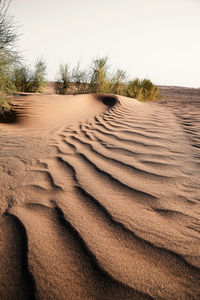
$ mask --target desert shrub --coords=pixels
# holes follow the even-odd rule
[[[15,67],[13,71],[12,77],[12,81],[15,86],[17,90],[17,91],[22,92],[29,92],[31,89],[31,76],[30,71],[26,66],[22,66],[20,65],[16,67]]]
[[[121,70],[118,69],[114,74],[111,80],[112,90],[110,91],[114,94],[120,95],[124,95],[125,93],[126,87],[125,82],[126,76],[125,71]]]
[[[90,92],[95,93],[108,93],[112,92],[112,83],[108,78],[108,68],[109,68],[107,63],[108,59],[107,57],[102,57],[104,58],[100,58],[93,60],[91,76],[91,79],[89,84],[89,88]]]
[[[59,71],[56,82],[55,83],[55,89],[56,93],[61,94],[69,94],[70,83],[71,81],[70,69],[68,64],[60,64]]]
[[[72,94],[82,94],[87,93],[89,92],[88,87],[88,81],[89,76],[88,72],[80,67],[80,62],[78,62],[75,68],[74,67],[71,73],[72,87],[71,85]]]
[[[108,57],[98,58],[93,60],[88,72],[80,68],[79,62],[76,67],[70,71],[69,64],[60,65],[59,73],[56,81],[55,86],[56,93],[63,94],[72,94],[95,93],[110,93],[135,98],[141,101],[148,100],[156,100],[160,98],[160,94],[159,90],[149,79],[145,79],[141,80],[137,78],[134,80],[127,82],[126,79],[127,77],[125,71],[119,69],[111,75],[109,72],[108,60]]]
[[[129,82],[126,88],[126,95],[129,97],[134,98],[138,98],[140,92],[141,86],[141,84],[139,78],[134,79],[136,80],[129,81]]]
[[[145,79],[141,80],[137,78],[134,80],[129,82],[127,86],[125,94],[126,94],[126,96],[137,99],[141,101],[150,100],[158,100],[160,97],[160,92],[158,88],[148,79]]]
[[[15,50],[15,42],[17,38],[17,28],[14,22],[12,17],[9,16],[8,11],[10,1],[4,0],[0,0],[0,95],[1,103],[0,101],[1,111],[7,110],[9,106],[10,99],[10,95],[17,91],[32,92],[41,92],[45,84],[45,74],[46,67],[44,62],[40,59],[38,59],[35,65],[34,71],[29,70],[28,68],[21,63],[22,59]]]
[[[89,85],[90,75],[85,69],[81,69],[79,61],[76,66],[71,70],[70,69],[69,64],[62,64],[60,65],[58,74],[56,80],[55,85],[55,89],[56,93],[61,94],[81,94],[88,93],[90,92]]]
[[[35,62],[34,70],[32,70],[25,65],[19,65],[15,67],[12,76],[12,81],[16,88],[18,92],[43,92],[43,90],[46,84],[46,78],[45,80],[46,72],[46,67],[45,62],[41,59],[37,59],[36,64]]]
[[[4,98],[6,97],[0,97],[0,115],[6,113],[10,111],[11,107],[11,101],[8,97]]]
[[[43,90],[46,85],[46,66],[45,62],[41,59],[37,59],[33,73],[33,74],[30,79],[32,92],[43,92]]]
[[[11,79],[12,70],[14,65],[19,61],[19,57],[15,50],[15,42],[17,38],[17,28],[14,22],[12,17],[9,16],[8,11],[10,1],[3,0],[5,1],[0,0],[0,113],[10,108],[9,103],[8,96],[12,94],[15,91],[15,87]]]
[[[140,100],[148,100],[153,101],[151,100],[156,100],[160,99],[161,96],[158,87],[157,87],[148,79],[143,79],[141,83],[142,93],[142,99],[137,99]]]

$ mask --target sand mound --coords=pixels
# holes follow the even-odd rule
[[[14,116],[9,123],[0,124],[0,211],[0,299],[173,299],[200,299],[200,211],[199,206],[200,168],[200,125],[197,115],[197,106],[191,105],[189,110],[167,107],[157,104],[145,104],[126,97],[103,95],[61,96],[51,95],[23,95],[16,100],[13,108]]]

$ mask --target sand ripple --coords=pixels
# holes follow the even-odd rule
[[[37,95],[18,98],[15,104],[15,124],[0,124],[0,171],[1,212],[0,220],[0,299],[175,299],[200,299],[200,209],[199,205],[200,175],[199,169],[200,147],[200,124],[197,111],[198,104],[186,109],[169,105],[139,103],[135,100],[118,96],[83,95],[74,97],[44,96]]]

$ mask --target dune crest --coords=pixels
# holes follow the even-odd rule
[[[157,104],[140,103],[136,100],[114,95],[91,95],[78,96],[32,95],[23,96],[16,100],[14,107],[15,119],[13,123],[0,124],[0,191],[1,197],[0,214],[0,294],[2,299],[13,299],[17,294],[20,299],[200,299],[200,217],[199,197],[200,183],[199,160],[200,156],[199,137],[200,125],[191,110],[187,120],[185,110],[178,114],[168,107]],[[188,132],[188,127],[194,128],[194,133]],[[184,124],[190,119],[190,126]]]

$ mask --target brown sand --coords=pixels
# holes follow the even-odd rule
[[[171,105],[139,103],[135,100],[123,97],[88,95],[78,96],[35,95],[18,97],[14,107],[16,118],[12,123],[0,124],[0,290],[0,299],[175,299],[200,299],[200,170],[200,124],[199,119],[200,105],[191,103]]]

